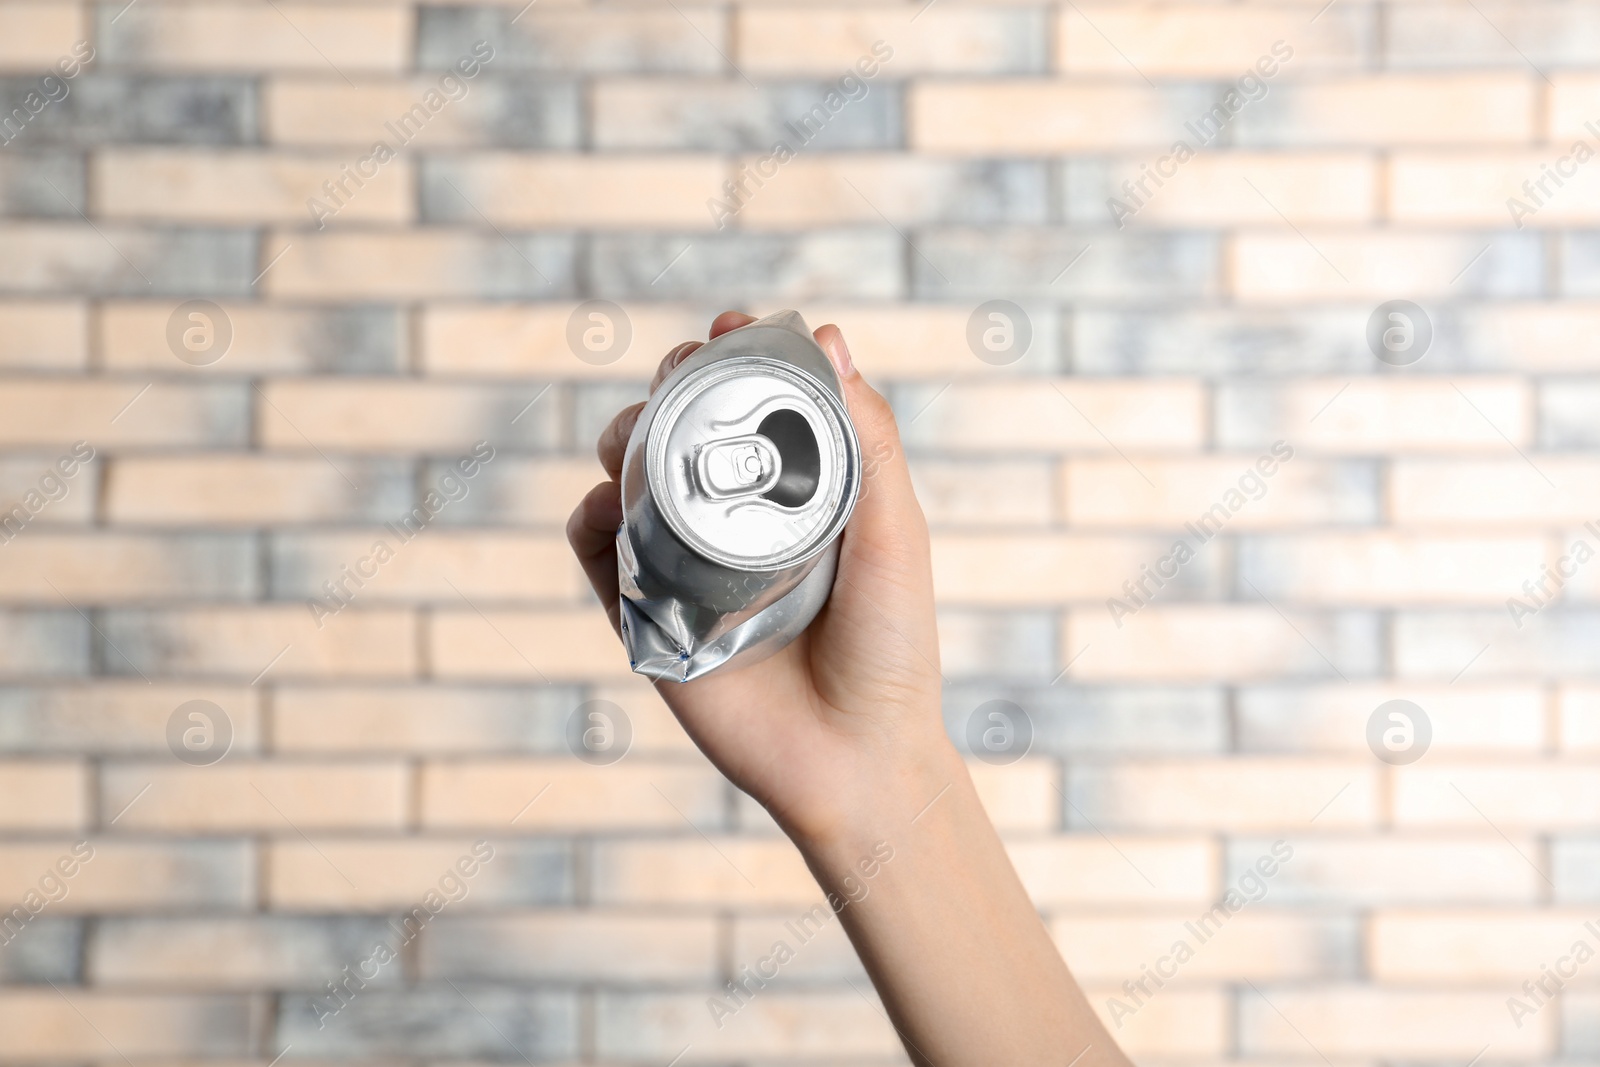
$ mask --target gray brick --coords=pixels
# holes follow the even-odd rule
[[[1550,874],[1555,886],[1555,900],[1564,904],[1600,902],[1600,838],[1588,837],[1571,838],[1557,838],[1550,844]]]
[[[1444,612],[1421,611],[1400,613],[1393,622],[1395,672],[1403,678],[1453,679],[1459,674],[1466,680],[1539,677],[1593,678],[1600,674],[1600,661],[1593,653],[1600,641],[1600,611],[1552,606],[1515,626],[1505,609]]]
[[[90,665],[90,628],[87,618],[70,608],[56,609],[0,609],[0,677],[58,677],[87,675]]]
[[[1054,228],[1027,229],[957,229],[921,231],[908,235],[916,248],[908,254],[915,296],[930,299],[1063,299],[1086,298],[1114,301],[1149,301],[1217,295],[1221,252],[1218,238],[1205,234],[1106,234]]]
[[[258,109],[254,79],[207,76],[168,76],[86,73],[69,82],[70,94],[58,103],[51,103],[31,121],[15,143],[33,148],[45,145],[97,146],[109,143],[213,144],[251,144],[257,139]],[[36,84],[37,78],[0,77],[0,113],[9,113]]]
[[[1558,1038],[1564,1061],[1579,1062],[1600,1057],[1600,993],[1582,989],[1561,991]]]
[[[390,307],[341,307],[324,310],[309,310],[291,318],[294,313],[279,310],[275,313],[280,321],[287,319],[293,323],[294,359],[308,371],[319,373],[377,374],[405,371],[405,328],[401,312]],[[364,484],[357,475],[358,484]]]
[[[582,128],[582,96],[577,83],[486,71],[476,81],[473,92],[480,95],[479,107],[484,117],[481,132],[486,146],[556,149],[579,147]]]
[[[526,911],[488,916],[443,915],[420,934],[416,966],[422,978],[514,982],[614,982],[715,981],[717,973],[717,935],[712,917],[643,915],[627,911],[585,909]]]
[[[98,484],[103,463],[98,459],[79,467],[73,478],[69,480],[67,494],[42,510],[30,520],[28,528],[87,523],[93,516],[95,488]],[[32,454],[11,454],[0,457],[0,514],[8,512],[30,492],[38,490],[41,477],[45,476],[62,453],[45,451]]]
[[[576,1059],[578,1050],[578,1010],[576,993],[518,991],[457,982],[460,991],[447,985],[402,991],[361,990],[335,1015],[323,1018],[321,1028],[306,996],[281,997],[273,1047],[294,1046],[298,1055],[337,1058],[382,1056],[485,1060],[495,1062],[528,1062],[565,1057]]]
[[[945,609],[939,612],[938,621],[941,638],[940,661],[941,671],[947,679],[978,677],[1047,681],[1055,672],[1055,654],[1059,639],[1056,613],[1048,611],[982,611]]]
[[[30,921],[19,930],[11,929],[9,942],[0,944],[0,982],[38,984],[53,982],[58,984],[79,982],[78,966],[83,933],[82,923],[76,920],[42,914]],[[15,902],[5,902],[5,907],[14,906]]]
[[[78,155],[46,150],[42,152],[0,152],[0,215],[31,217],[75,217],[86,208],[84,159]]]
[[[1576,297],[1589,297],[1600,296],[1600,232],[1585,232],[1561,234],[1560,255],[1561,268],[1560,289],[1564,295]]]
[[[944,701],[946,730],[964,752],[968,719],[981,704],[994,699],[1008,700],[1025,710],[1034,728],[1033,752],[1067,756],[1109,754],[1157,754],[1223,751],[1227,746],[1227,717],[1221,690],[1196,687],[1140,688],[1077,686],[1069,682],[1028,686],[978,686],[959,682],[947,689]]]
[[[726,67],[721,54],[729,51],[723,28],[727,24],[719,12],[709,15],[705,8],[646,8],[528,11],[520,17],[514,9],[461,7],[422,7],[419,12],[417,61],[420,67],[448,67],[470,52],[475,41],[489,41],[495,49],[494,70],[593,71],[638,73],[652,71],[716,72]]]
[[[197,229],[155,231],[129,226],[91,226],[77,221],[57,224],[19,224],[0,229],[0,292],[55,294],[211,296],[246,295],[259,269],[256,262],[256,236],[253,232]]]
[[[1539,442],[1541,447],[1554,450],[1576,450],[1600,448],[1600,379],[1545,379],[1538,386]]]
[[[97,924],[89,943],[87,971],[95,984],[201,985],[208,988],[302,989],[319,991],[326,981],[338,978],[343,967],[367,959],[379,942],[394,944],[398,939],[381,918],[252,916],[248,917],[108,918]],[[380,987],[398,984],[402,977],[397,966],[386,967],[368,983]]]
[[[207,698],[227,710],[234,729],[232,753],[253,753],[258,747],[257,697],[252,691],[183,685],[148,684],[134,675],[129,682],[0,687],[0,752],[40,754],[167,753],[165,726],[176,707],[192,699]]]
[[[397,687],[341,687],[330,689],[294,686],[279,687],[273,698],[279,728],[278,749],[302,752],[305,742],[298,730],[291,737],[285,724],[327,723],[314,740],[315,751],[404,752],[433,755],[465,752],[567,754],[566,722],[575,707],[584,699],[580,687],[551,685],[463,687],[406,685]],[[374,715],[396,725],[391,732],[362,733],[358,727]],[[5,690],[0,688],[0,745],[3,741]],[[341,740],[330,744],[330,733]]]
[[[690,149],[720,151],[769,151],[779,139],[793,146],[799,138],[785,126],[807,112],[833,88],[826,82],[791,82],[753,86],[736,77],[716,79],[620,79],[603,81],[593,89],[594,146],[605,149]],[[893,149],[903,147],[904,93],[900,84],[873,80],[866,94],[841,111],[805,147],[809,150]]]
[[[1377,363],[1365,342],[1365,324],[1371,308],[1292,310],[1245,308],[1214,309],[1194,308],[1123,310],[1088,307],[1073,312],[1069,325],[1072,370],[1081,373],[1114,376],[1137,375],[1231,375],[1329,373],[1356,373],[1371,371]]]
[[[714,291],[730,302],[777,302],[792,304],[824,299],[891,299],[902,295],[902,242],[888,230],[823,230],[793,235],[720,234],[716,235],[598,235],[592,239],[590,289],[597,295],[614,299],[637,298],[697,300]]]
[[[1394,68],[1484,67],[1499,66],[1527,69],[1528,65],[1592,67],[1600,50],[1600,11],[1587,2],[1561,1],[1530,4],[1498,3],[1484,5],[1482,12],[1466,18],[1458,6],[1446,3],[1399,4],[1387,11],[1385,36],[1388,65]]]
[[[254,534],[167,533],[24,531],[29,546],[63,560],[112,552],[135,566],[147,565],[163,569],[165,579],[161,590],[139,595],[140,601],[243,600],[254,598],[258,592],[255,577],[257,550]],[[38,599],[42,593],[33,588],[21,593],[0,589],[0,602],[26,603]],[[80,596],[75,605],[85,609],[105,600],[122,601],[128,598],[114,592],[103,598]],[[60,603],[55,593],[43,592],[53,602]]]

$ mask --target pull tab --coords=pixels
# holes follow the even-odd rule
[[[716,500],[740,496],[754,496],[764,494],[776,484],[781,474],[782,465],[779,453],[771,440],[761,434],[753,434],[708,443],[700,448],[696,460],[696,474],[700,489],[706,497]]]

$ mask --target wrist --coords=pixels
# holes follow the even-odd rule
[[[962,757],[940,729],[912,744],[896,743],[892,753],[873,753],[863,758],[848,787],[833,794],[822,808],[785,822],[784,829],[815,871],[844,871],[900,839],[954,793],[964,795],[970,790],[970,779]]]

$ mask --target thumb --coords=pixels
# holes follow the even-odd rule
[[[860,443],[862,464],[862,488],[846,534],[846,551],[876,569],[882,568],[909,581],[913,587],[929,583],[928,536],[926,520],[917,501],[894,414],[887,400],[867,383],[854,366],[842,332],[830,323],[814,332],[841,377],[849,413]]]

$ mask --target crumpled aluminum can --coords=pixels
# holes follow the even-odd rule
[[[622,634],[633,671],[657,679],[688,681],[728,665],[753,663],[783,648],[809,625],[828,599],[837,567],[840,536],[858,498],[863,474],[860,448],[836,371],[797,311],[783,311],[723,335],[699,348],[670,374],[644,408],[627,445],[621,481],[624,518],[617,535]]]

